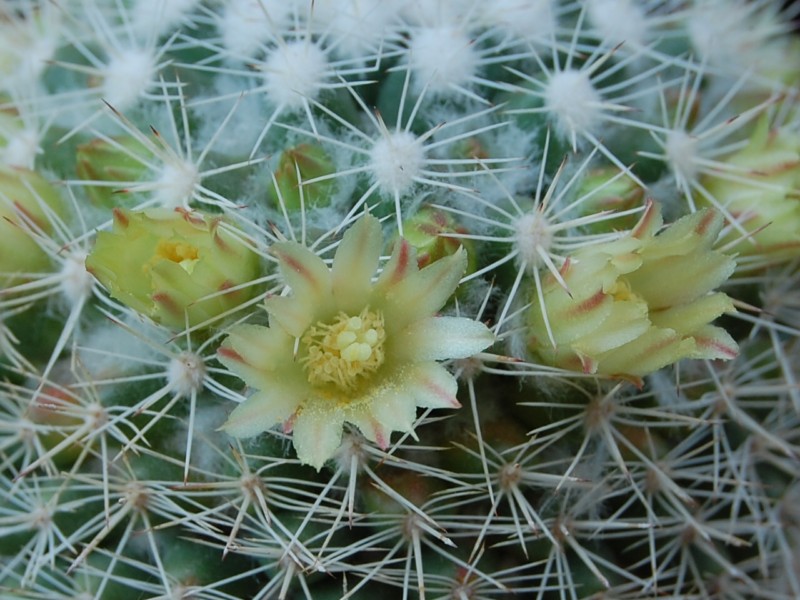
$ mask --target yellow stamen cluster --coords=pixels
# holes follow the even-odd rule
[[[330,323],[319,323],[309,328],[301,340],[307,351],[307,355],[300,360],[306,369],[309,383],[316,385],[332,384],[343,390],[352,390],[357,387],[359,378],[378,369],[384,363],[384,351],[383,346],[385,335],[383,316],[380,312],[371,311],[366,306],[358,316],[350,316],[342,312]]]
[[[160,259],[165,259],[179,264],[187,273],[191,274],[194,266],[199,259],[199,249],[187,243],[162,240],[158,243],[153,261]]]

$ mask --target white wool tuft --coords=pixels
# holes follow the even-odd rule
[[[587,73],[573,69],[554,73],[547,85],[545,92],[545,105],[549,113],[555,118],[559,133],[563,136],[592,131],[600,120],[601,107],[600,109],[601,97],[591,82]]]
[[[200,178],[199,171],[195,165],[187,161],[165,164],[160,174],[155,187],[155,199],[159,206],[166,208],[186,207],[191,199],[196,188],[199,184]]]
[[[199,392],[203,387],[203,382],[206,375],[206,368],[202,357],[194,353],[187,351],[170,360],[167,370],[167,378],[170,388],[184,397],[189,397],[193,393]]]
[[[646,15],[641,5],[631,0],[588,0],[587,5],[589,19],[596,29],[601,38],[612,44],[623,43],[628,46],[639,48],[644,46],[648,27]]]
[[[282,0],[231,0],[225,7],[218,26],[224,46],[234,55],[240,57],[249,57],[255,55],[262,44],[266,42],[283,28],[286,24],[290,15],[290,3]]]
[[[453,86],[467,87],[476,74],[479,58],[470,38],[460,29],[448,26],[423,28],[414,34],[409,47],[409,66],[415,76],[417,88],[421,88],[427,85],[427,91],[436,95],[444,95],[458,93]]]
[[[555,35],[557,24],[556,14],[551,0],[495,0],[491,2],[482,3],[483,11],[482,19],[489,25],[496,27],[502,32],[523,40],[537,42],[549,42]]]
[[[519,253],[519,261],[524,263],[531,269],[537,268],[544,262],[539,251],[548,252],[553,240],[553,232],[549,222],[542,212],[535,210],[520,217],[514,224],[514,235],[515,245]]]
[[[269,96],[275,104],[285,107],[290,110],[298,110],[303,107],[305,99],[316,99],[325,81],[328,70],[327,56],[317,44],[306,41],[295,41],[274,48],[263,65],[265,87]]]
[[[40,137],[38,132],[30,129],[24,129],[17,132],[6,141],[6,146],[0,149],[0,163],[11,166],[33,169],[36,155],[41,152],[40,145]]]
[[[104,99],[117,110],[123,112],[132,107],[146,90],[153,79],[156,69],[155,59],[151,53],[143,50],[135,49],[128,49],[112,58],[104,70],[102,92]]]
[[[674,173],[687,180],[691,181],[695,179],[697,172],[698,160],[698,139],[685,132],[680,130],[673,130],[668,133],[665,139],[665,150],[668,161]]]
[[[402,131],[393,133],[387,137],[379,139],[374,143],[370,156],[371,169],[374,181],[378,183],[381,192],[387,194],[392,193],[403,194],[409,190],[418,176],[425,163],[425,153],[424,148],[420,140],[410,133]]]
[[[166,34],[174,29],[199,2],[199,0],[137,0],[135,7],[131,11],[133,28],[139,35],[148,36],[154,32],[158,35]]]
[[[78,250],[68,253],[64,258],[60,273],[61,277],[60,282],[60,287],[63,295],[71,305],[75,305],[86,300],[90,295],[94,281],[93,276],[86,270],[85,261],[88,252]]]

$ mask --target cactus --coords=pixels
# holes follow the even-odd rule
[[[768,0],[497,0],[5,0],[0,12],[0,598],[126,599],[527,598],[800,598],[800,176],[800,45],[791,25],[800,12]]]

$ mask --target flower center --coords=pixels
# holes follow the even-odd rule
[[[380,312],[372,311],[365,307],[358,316],[350,316],[342,312],[330,323],[318,323],[307,330],[301,341],[307,347],[307,354],[301,361],[306,369],[309,382],[313,385],[333,384],[343,390],[352,390],[357,386],[359,378],[378,369],[384,363],[384,353],[383,346],[385,335],[383,316]]]
[[[199,250],[190,244],[183,242],[160,240],[155,251],[156,257],[151,260],[165,259],[179,264],[187,273],[191,274],[195,265],[199,260]]]

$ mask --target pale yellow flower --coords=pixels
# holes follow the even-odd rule
[[[752,238],[738,244],[735,249],[742,255],[761,255],[770,262],[789,261],[800,256],[800,135],[787,127],[771,129],[767,117],[761,119],[745,146],[721,161],[723,167],[717,175],[709,175],[704,179],[703,184],[709,195],[736,217]],[[739,230],[733,230],[729,239],[740,236]]]
[[[659,205],[649,202],[638,225],[624,237],[608,242],[584,247],[569,258],[560,272],[568,290],[552,275],[545,279],[542,298],[533,298],[528,314],[528,348],[544,363],[566,369],[637,380],[643,376],[685,358],[732,359],[738,354],[737,344],[726,331],[710,323],[723,314],[735,311],[732,301],[725,293],[713,291],[731,275],[735,266],[734,258],[713,247],[724,223],[719,213],[706,209],[685,216],[661,231],[663,223]]]
[[[483,324],[466,318],[435,316],[454,291],[468,263],[465,251],[459,251],[419,270],[413,248],[403,238],[397,242],[392,256],[374,282],[384,241],[378,220],[365,215],[344,236],[329,270],[324,261],[302,245],[292,242],[278,243],[272,248],[292,295],[268,298],[269,327],[245,324],[234,327],[218,352],[221,361],[257,392],[235,409],[222,428],[235,437],[250,437],[280,424],[285,432],[293,432],[293,443],[300,461],[319,469],[339,448],[345,422],[355,425],[365,437],[385,449],[393,431],[412,432],[418,408],[458,408],[457,383],[451,372],[435,361],[471,356],[489,346],[495,337]]]
[[[232,233],[235,229],[220,216],[207,215],[197,211],[158,209],[134,212],[116,208],[112,231],[100,231],[92,251],[86,260],[86,267],[108,290],[111,296],[158,323],[179,330],[188,326],[200,326],[222,318],[253,296],[255,287],[247,284],[259,277],[259,257],[250,245]]]
[[[35,238],[51,235],[53,230],[53,221],[62,217],[64,212],[63,201],[53,186],[36,172],[21,168],[3,167],[0,170],[0,288],[12,287],[26,281],[32,274],[45,272],[51,265],[51,260],[43,245]]]

